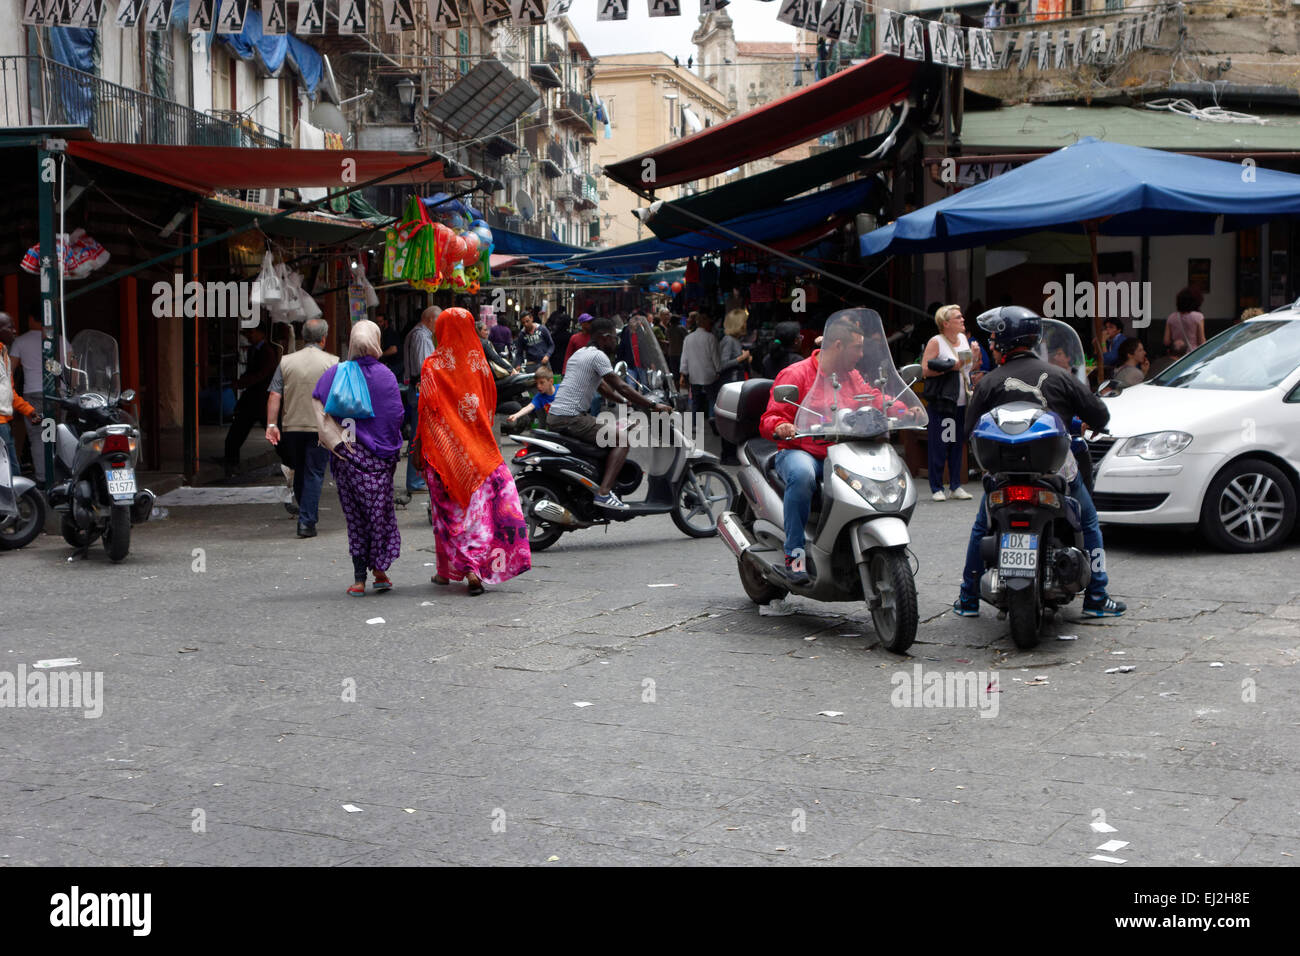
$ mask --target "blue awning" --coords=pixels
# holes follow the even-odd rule
[[[212,39],[226,43],[242,61],[256,59],[269,75],[275,76],[286,62],[299,77],[310,95],[314,98],[323,74],[323,58],[318,51],[294,35],[268,35],[263,32],[261,12],[257,4],[249,2],[243,31],[239,34],[216,34],[215,22],[212,29]],[[189,0],[174,0],[171,23],[185,30],[188,26]]]
[[[873,189],[879,188],[876,180],[859,180],[808,196],[780,203],[758,212],[732,219],[720,224],[731,231],[760,242],[779,239],[808,229],[836,214],[862,209]],[[552,267],[577,266],[609,277],[629,279],[641,274],[655,271],[662,260],[682,258],[731,249],[742,243],[721,232],[703,230],[666,239],[650,239],[594,252],[587,252]]]
[[[1280,217],[1300,215],[1300,175],[1158,150],[1100,141],[1090,137],[909,214],[860,238],[860,254],[913,253],[970,248],[1037,231],[1079,232],[1086,221],[1099,220],[1098,233],[1117,236],[1212,234],[1217,230],[1232,231]]]
[[[516,255],[544,261],[553,261],[573,257],[590,251],[584,248],[514,232],[498,227],[493,227],[493,252],[499,255]]]

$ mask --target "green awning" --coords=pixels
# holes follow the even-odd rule
[[[892,165],[894,153],[912,135],[911,128],[899,129],[897,121],[890,130],[872,137],[841,147],[686,198],[665,204],[648,224],[657,237],[666,239],[705,228],[699,220],[678,211],[684,209],[711,222],[722,222],[777,205],[782,201],[852,174],[868,175]],[[897,132],[897,141],[877,158],[867,158]]]
[[[1266,124],[1205,122],[1166,111],[1129,107],[1026,104],[989,111],[965,112],[961,137],[963,148],[1012,153],[1027,150],[1055,150],[1089,136],[1102,140],[1142,147],[1191,152],[1220,151],[1292,151],[1300,149],[1300,116],[1280,114],[1261,115]]]
[[[359,245],[382,237],[382,229],[392,220],[381,216],[367,203],[378,219],[356,219],[313,212],[295,213],[277,220],[265,223],[265,231],[269,234],[327,244],[343,242],[354,242]],[[237,226],[246,225],[254,219],[267,219],[280,210],[224,196],[215,196],[202,200],[203,211],[221,221]],[[355,202],[351,208],[358,212]]]

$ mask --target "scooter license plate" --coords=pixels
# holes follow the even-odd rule
[[[1038,539],[1037,534],[1017,533],[1004,533],[1001,538],[999,565],[999,573],[1002,578],[1015,577],[1034,577],[1037,571]]]
[[[120,468],[107,471],[107,486],[110,497],[117,499],[133,499],[136,492],[136,482],[133,469],[127,468]]]

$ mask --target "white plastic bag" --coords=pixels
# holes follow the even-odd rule
[[[282,281],[270,251],[267,251],[264,257],[259,275],[256,281],[255,292],[255,297],[260,304],[274,310],[283,297]],[[283,266],[279,266],[280,273],[283,273]]]

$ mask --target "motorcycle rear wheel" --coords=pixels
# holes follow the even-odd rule
[[[515,481],[524,518],[528,528],[528,541],[531,552],[544,551],[558,541],[564,532],[564,527],[534,518],[531,512],[536,504],[549,500],[563,505],[563,499],[546,480],[526,474]]]
[[[1013,641],[1018,649],[1027,650],[1036,647],[1039,642],[1040,631],[1044,618],[1043,608],[1037,597],[1035,589],[1028,588],[1017,591],[1010,591],[1008,595],[1008,617]]]
[[[130,518],[130,508],[126,505],[114,505],[111,510],[109,524],[105,531],[103,541],[104,548],[110,560],[114,563],[118,563],[125,559],[129,551],[131,527]]]

